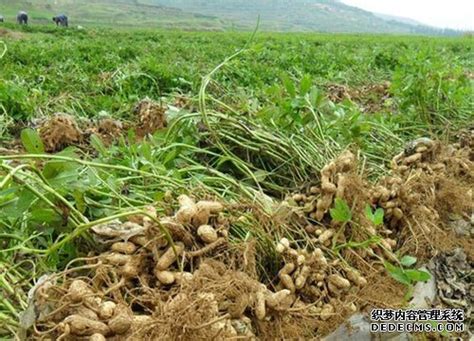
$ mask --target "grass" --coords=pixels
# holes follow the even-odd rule
[[[421,136],[445,136],[472,121],[472,39],[298,34],[258,34],[246,49],[240,50],[251,37],[246,33],[189,32],[144,29],[136,30],[100,28],[60,30],[49,26],[18,28],[7,24],[0,37],[7,49],[0,61],[0,147],[13,148],[20,130],[35,120],[59,112],[66,112],[78,118],[96,119],[108,115],[126,122],[134,119],[131,110],[136,101],[147,96],[169,106],[169,126],[142,140],[129,131],[110,147],[96,145],[88,153],[72,146],[56,154],[37,153],[0,155],[0,287],[0,335],[12,333],[17,326],[20,311],[26,307],[26,291],[40,275],[59,270],[94,244],[86,234],[90,227],[101,222],[142,212],[146,205],[162,201],[168,191],[178,194],[192,190],[199,194],[218,197],[230,202],[250,202],[272,216],[272,200],[280,199],[305,184],[317,182],[320,169],[346,147],[357,151],[365,164],[365,169],[374,179],[387,173],[388,161],[411,139]],[[278,236],[268,232],[279,228],[275,221],[264,229],[250,215],[247,222],[235,228],[235,238],[242,239],[254,234],[267,249]],[[384,94],[375,98],[381,105],[377,111],[367,114],[364,105],[354,94],[365,86],[381,84],[388,81],[390,85]],[[352,96],[331,100],[330,85],[342,85]],[[184,100],[184,106],[176,106],[177,99]],[[199,123],[204,123],[207,129],[200,132]]]
[[[84,2],[68,1],[15,1],[15,2],[0,0],[0,12],[8,23],[15,22],[17,13],[20,9],[28,12],[31,25],[46,24],[54,26],[51,18],[60,13],[66,13],[70,20],[70,24],[75,27],[79,25],[98,27],[108,26],[127,27],[151,27],[193,29],[221,30],[227,26],[216,17],[193,14],[173,8],[149,4],[135,4],[130,1],[97,0]]]

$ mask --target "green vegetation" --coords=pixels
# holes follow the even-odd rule
[[[266,30],[290,31],[349,32],[369,33],[438,34],[455,34],[455,31],[444,32],[427,26],[410,24],[396,20],[386,20],[370,12],[348,5],[336,0],[294,0],[290,1],[280,0],[258,0],[249,2],[245,0],[209,0],[201,1],[179,0],[148,0],[152,3],[179,8],[189,12],[206,14],[229,20],[238,24],[243,24],[248,27],[254,25],[257,15],[261,14],[262,26]]]
[[[13,333],[17,326],[20,312],[27,308],[27,291],[41,274],[63,270],[70,261],[95,248],[96,242],[88,233],[93,225],[148,212],[145,206],[164,201],[169,192],[175,195],[191,191],[198,196],[213,196],[225,201],[252,203],[274,218],[270,201],[282,199],[305,184],[317,182],[322,167],[347,148],[358,153],[365,173],[373,180],[385,175],[391,158],[408,142],[421,136],[449,139],[453,133],[473,122],[473,43],[471,38],[442,38],[260,33],[242,50],[251,36],[246,33],[191,32],[97,28],[63,30],[50,26],[15,27],[8,23],[0,28],[0,268],[0,335]],[[110,146],[93,134],[86,147],[78,145],[48,155],[35,129],[37,122],[58,112],[70,114],[80,123],[110,117],[125,123],[123,134]],[[233,240],[256,238],[261,248],[259,270],[270,278],[278,263],[272,246],[283,233],[277,219],[262,228],[262,222],[246,211],[231,232]],[[146,96],[167,107],[168,126],[142,139],[129,127],[135,119],[132,108]],[[391,275],[408,285],[427,278],[419,270],[406,269],[414,263],[406,257],[401,259],[402,268],[386,263]],[[329,214],[335,222],[347,223],[353,219],[352,208],[345,202],[337,199]],[[367,219],[376,227],[384,222],[383,210],[364,206]],[[166,207],[157,207],[158,214],[164,214]],[[349,242],[336,250],[351,247]]]
[[[385,261],[384,265],[392,277],[397,281],[403,284],[407,287],[407,292],[405,296],[408,302],[412,297],[414,283],[415,284],[418,282],[423,282],[428,280],[432,277],[428,272],[421,270],[413,269],[409,269],[416,263],[417,259],[415,257],[407,256],[403,256],[400,260],[400,265],[397,266]]]
[[[415,34],[438,35],[460,35],[460,31],[439,29],[401,19],[381,16],[355,7],[349,6],[337,0],[256,0],[250,2],[246,0],[207,0],[203,1],[189,0],[91,0],[85,1],[63,0],[21,0],[13,2],[8,0],[0,0],[0,14],[4,15],[8,21],[13,21],[18,10],[22,9],[28,11],[33,23],[50,23],[52,14],[64,12],[69,15],[72,25],[103,25],[151,27],[210,30],[252,30],[260,14],[261,20],[261,29],[268,31],[366,33]]]
[[[28,12],[31,24],[47,24],[54,25],[50,18],[59,13],[66,13],[70,19],[70,24],[74,26],[80,25],[87,26],[152,27],[190,29],[213,30],[222,30],[227,26],[223,21],[213,16],[208,16],[186,12],[176,8],[143,3],[142,1],[104,0],[79,1],[65,0],[41,0],[19,1],[0,0],[0,14],[4,16],[7,22],[15,22],[16,15],[19,10],[24,10]]]

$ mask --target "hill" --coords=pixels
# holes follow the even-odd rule
[[[255,24],[258,15],[260,14],[263,28],[271,30],[284,31],[303,31],[377,33],[394,33],[405,34],[410,33],[421,34],[425,33],[432,34],[441,32],[432,28],[392,19],[387,20],[373,13],[355,7],[349,6],[336,0],[255,0],[251,1],[245,0],[148,0],[154,3],[169,6],[173,6],[186,11],[208,15],[212,14],[235,23],[250,25]]]
[[[170,28],[219,30],[232,28],[241,29],[251,29],[255,24],[259,14],[261,18],[261,26],[262,30],[278,31],[357,33],[429,34],[452,34],[456,31],[444,31],[388,16],[383,16],[350,6],[336,0],[217,0],[59,0],[21,0],[14,3],[10,0],[0,0],[0,14],[6,15],[8,20],[14,20],[16,12],[21,8],[30,12],[33,22],[50,22],[52,13],[66,12],[70,17],[72,23],[130,26],[156,26]]]
[[[28,12],[33,23],[43,23],[50,22],[53,15],[59,13],[67,13],[73,25],[84,25],[88,24],[112,26],[138,26],[142,27],[155,26],[170,28],[178,27],[184,29],[204,29],[219,30],[223,28],[223,22],[215,16],[188,13],[180,9],[145,1],[129,0],[35,0],[22,1],[0,0],[0,15],[5,16],[6,20],[10,22],[15,21],[15,17],[18,10],[24,10]]]

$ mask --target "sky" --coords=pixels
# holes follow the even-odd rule
[[[474,30],[474,0],[342,0],[344,3],[374,12],[405,17],[419,21],[425,24],[443,28],[449,28],[470,30]]]

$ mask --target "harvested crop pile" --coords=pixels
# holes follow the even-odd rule
[[[291,291],[283,288],[273,291],[249,274],[238,269],[239,265],[232,261],[232,252],[228,237],[228,224],[222,212],[224,208],[220,203],[211,201],[194,202],[190,197],[183,195],[179,197],[180,207],[172,217],[158,218],[151,207],[147,217],[134,217],[123,223],[116,221],[93,227],[93,234],[106,246],[106,250],[85,259],[86,265],[69,269],[38,287],[34,294],[34,303],[37,313],[35,338],[45,337],[67,339],[75,339],[86,336],[99,340],[105,338],[114,339],[187,339],[244,337],[253,338],[257,335],[296,337],[306,328],[309,336],[315,328],[315,318],[322,312],[329,315],[335,311],[327,306],[322,308],[306,307]],[[170,236],[160,232],[160,226],[168,229]],[[280,324],[281,330],[272,327],[276,320]]]
[[[120,136],[121,136],[126,128],[121,121],[110,118],[102,118],[96,122],[90,121],[84,122],[80,126],[73,116],[63,113],[56,113],[51,117],[41,122],[38,128],[40,137],[45,147],[45,151],[50,152],[58,152],[69,146],[77,146],[88,147],[91,135],[96,135],[107,146],[111,144]],[[144,99],[134,107],[133,112],[136,116],[135,129],[138,136],[143,137],[165,127],[166,127],[165,108],[157,103],[148,99]]]
[[[96,122],[84,120],[79,125],[74,117],[63,113],[58,113],[43,121],[39,126],[39,135],[44,144],[46,152],[56,152],[73,145],[77,146],[86,147],[89,143],[90,136],[94,134],[101,139],[104,144],[109,145],[122,134],[123,126],[121,122],[110,118],[103,118]]]
[[[402,153],[394,158],[390,175],[373,184],[363,179],[355,155],[347,150],[322,169],[320,179],[285,201],[291,208],[287,216],[278,218],[285,235],[273,247],[280,262],[275,272],[263,274],[255,269],[255,252],[249,241],[237,241],[232,236],[235,226],[242,218],[242,207],[225,205],[215,201],[196,201],[185,194],[178,197],[179,206],[168,216],[159,217],[153,207],[149,207],[146,215],[128,217],[127,221],[114,221],[92,227],[92,235],[103,249],[91,252],[87,258],[77,259],[84,264],[68,268],[36,288],[33,300],[37,316],[31,337],[74,340],[86,337],[94,340],[240,338],[249,339],[308,338],[327,334],[354,312],[382,304],[375,293],[400,293],[398,287],[386,274],[383,261],[398,262],[397,254],[407,250],[425,260],[432,256],[432,252],[464,243],[451,231],[446,220],[454,214],[464,219],[472,210],[472,162],[468,158],[470,145],[444,147],[428,138],[411,142]],[[448,244],[432,238],[419,237],[435,228],[451,238]],[[382,218],[374,218],[378,209],[384,209]],[[465,246],[466,253],[472,258],[472,248]],[[457,193],[456,189],[461,186],[470,190]],[[444,202],[447,190],[450,202]],[[440,281],[440,290],[447,290]]]
[[[389,92],[390,82],[382,82],[384,83],[366,85],[359,88],[351,88],[347,86],[339,84],[334,84],[328,85],[327,90],[329,99],[333,102],[338,103],[348,100],[358,104],[363,112],[368,113],[374,113],[382,111],[385,108],[392,105],[390,101],[391,97]]]
[[[100,138],[105,145],[109,145],[113,143],[119,136],[121,136],[124,130],[124,126],[121,121],[115,120],[111,118],[103,118],[98,121],[97,124],[88,130],[88,135],[95,134]]]
[[[27,35],[21,32],[15,31],[14,31],[4,28],[0,28],[0,37],[5,37],[13,40],[17,40],[24,39],[26,36]]]
[[[81,142],[83,138],[83,133],[79,128],[76,121],[72,116],[62,113],[57,113],[41,125],[39,129],[39,133],[45,147],[45,151],[52,152],[59,151],[68,146],[77,144]]]
[[[471,148],[469,143],[464,142],[464,148],[459,145],[443,146],[439,143],[422,137],[406,145],[406,149],[392,160],[392,173],[381,179],[375,185],[366,181],[358,174],[355,157],[347,151],[333,162],[323,168],[321,172],[320,183],[316,186],[311,186],[302,193],[296,193],[292,198],[311,223],[305,227],[306,231],[324,245],[328,246],[334,243],[362,242],[377,234],[384,237],[368,249],[358,251],[364,259],[367,252],[393,259],[393,250],[400,249],[428,258],[435,248],[448,248],[454,245],[465,244],[461,238],[445,238],[453,232],[448,227],[449,221],[454,216],[469,221],[473,207],[474,175],[474,164],[470,159]],[[331,220],[330,210],[338,199],[344,200],[352,210],[352,220],[347,224],[342,224]],[[381,208],[384,213],[384,226],[375,226],[368,219],[364,208],[368,202],[374,210]],[[434,231],[438,232],[439,240],[431,235]]]
[[[167,126],[167,123],[165,115],[165,108],[158,103],[146,98],[137,103],[137,104],[133,110],[133,114],[136,116],[137,120],[136,127],[136,131],[138,136],[143,137]]]

